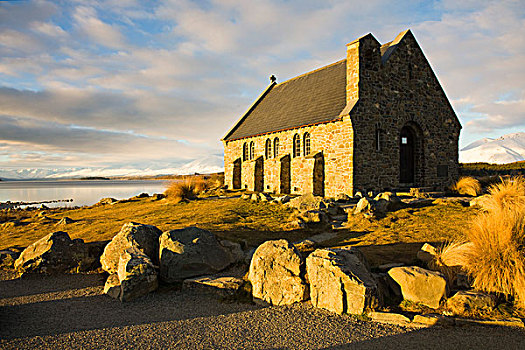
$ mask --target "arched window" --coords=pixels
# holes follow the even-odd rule
[[[303,151],[304,156],[306,156],[310,154],[311,150],[310,138],[310,134],[307,132],[306,132],[303,137],[303,141],[304,153]]]
[[[265,158],[268,159],[272,157],[271,140],[269,139],[267,139],[265,145]]]
[[[293,138],[293,157],[299,157],[301,152],[300,140],[300,136],[297,134],[295,134]]]
[[[245,142],[243,145],[243,161],[247,161],[248,159],[248,144]]]
[[[279,140],[278,138],[274,138],[273,143],[273,157],[276,158],[279,156]]]
[[[250,160],[254,159],[255,151],[255,146],[253,140],[251,143],[250,141],[250,145],[249,156]]]

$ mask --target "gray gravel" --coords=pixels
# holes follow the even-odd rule
[[[420,349],[525,349],[525,332],[522,330],[473,326],[468,327],[415,329],[360,321],[352,317],[336,315],[311,307],[308,303],[286,307],[263,307],[250,304],[221,302],[213,297],[178,291],[164,287],[157,292],[130,303],[121,303],[101,294],[103,281],[101,275],[72,275],[51,277],[34,276],[13,281],[0,281],[0,349],[91,349],[95,348],[144,349],[170,348],[187,349]]]

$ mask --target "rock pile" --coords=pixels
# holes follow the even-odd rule
[[[215,273],[224,269],[234,263],[244,259],[244,254],[239,244],[227,241],[218,241],[216,237],[208,231],[194,227],[162,232],[154,226],[131,222],[124,225],[118,234],[107,245],[100,259],[102,267],[109,275],[103,291],[110,296],[124,301],[128,301],[146,294],[157,289],[159,279],[167,283],[182,282],[186,279],[198,276]]]

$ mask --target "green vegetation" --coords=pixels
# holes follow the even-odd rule
[[[525,175],[525,161],[504,164],[475,163],[464,163],[460,164],[460,174],[463,176],[472,176],[479,177],[492,176],[515,175]]]

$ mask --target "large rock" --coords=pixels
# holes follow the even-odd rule
[[[145,295],[157,289],[158,285],[157,273],[154,265],[149,257],[145,255],[142,251],[134,247],[125,250],[120,256],[117,273],[120,284],[120,288],[119,299],[122,301],[129,301]]]
[[[306,260],[307,273],[310,284],[310,296],[312,301],[312,305],[321,308],[326,309],[339,314],[347,313],[352,314],[362,314],[366,308],[374,307],[377,301],[377,285],[361,252],[355,248],[350,249],[319,249],[310,254]]]
[[[263,300],[268,303],[275,305],[286,305],[305,300],[308,298],[308,286],[305,282],[304,277],[304,261],[295,247],[287,241],[283,239],[264,242],[256,250],[251,261],[249,271],[248,278],[252,285],[252,293],[254,298]]]
[[[96,259],[89,254],[89,250],[85,243],[80,239],[72,240],[66,232],[58,231],[47,235],[30,245],[23,251],[15,262],[14,267],[21,272],[37,272],[46,273],[80,271],[84,271],[90,269],[94,264]]]
[[[358,202],[354,209],[354,214],[357,214],[366,212],[371,210],[372,206],[372,200],[369,199],[365,197],[362,197]]]
[[[323,202],[323,197],[319,196],[315,196],[312,194],[305,194],[289,200],[291,201],[285,204],[290,207],[295,208],[301,211],[311,210],[315,210],[324,208],[327,206]]]
[[[242,257],[236,253],[237,249],[228,243],[224,248],[213,234],[206,230],[195,227],[189,227],[187,228],[168,231],[163,233],[160,238],[159,252],[160,260],[160,278],[169,283],[180,281],[188,278],[202,275],[213,274],[224,269]]]
[[[454,296],[448,299],[446,304],[447,308],[451,310],[455,314],[459,314],[459,315],[471,313],[477,313],[490,311],[494,308],[496,304],[496,300],[495,296],[479,291],[461,291],[457,292]]]
[[[445,277],[442,273],[428,270],[415,266],[408,267],[398,267],[390,269],[388,273],[391,278],[400,286],[403,297],[405,300],[409,300],[416,303],[420,303],[434,309],[439,308],[441,299],[445,297],[447,284]]]
[[[154,264],[158,264],[159,237],[162,233],[156,226],[140,224],[140,223],[131,222],[124,225],[123,226],[118,234],[114,236],[112,240],[106,246],[100,260],[103,269],[109,273],[112,274],[117,272],[120,256],[125,250],[132,247],[136,248],[146,254],[151,259]]]

